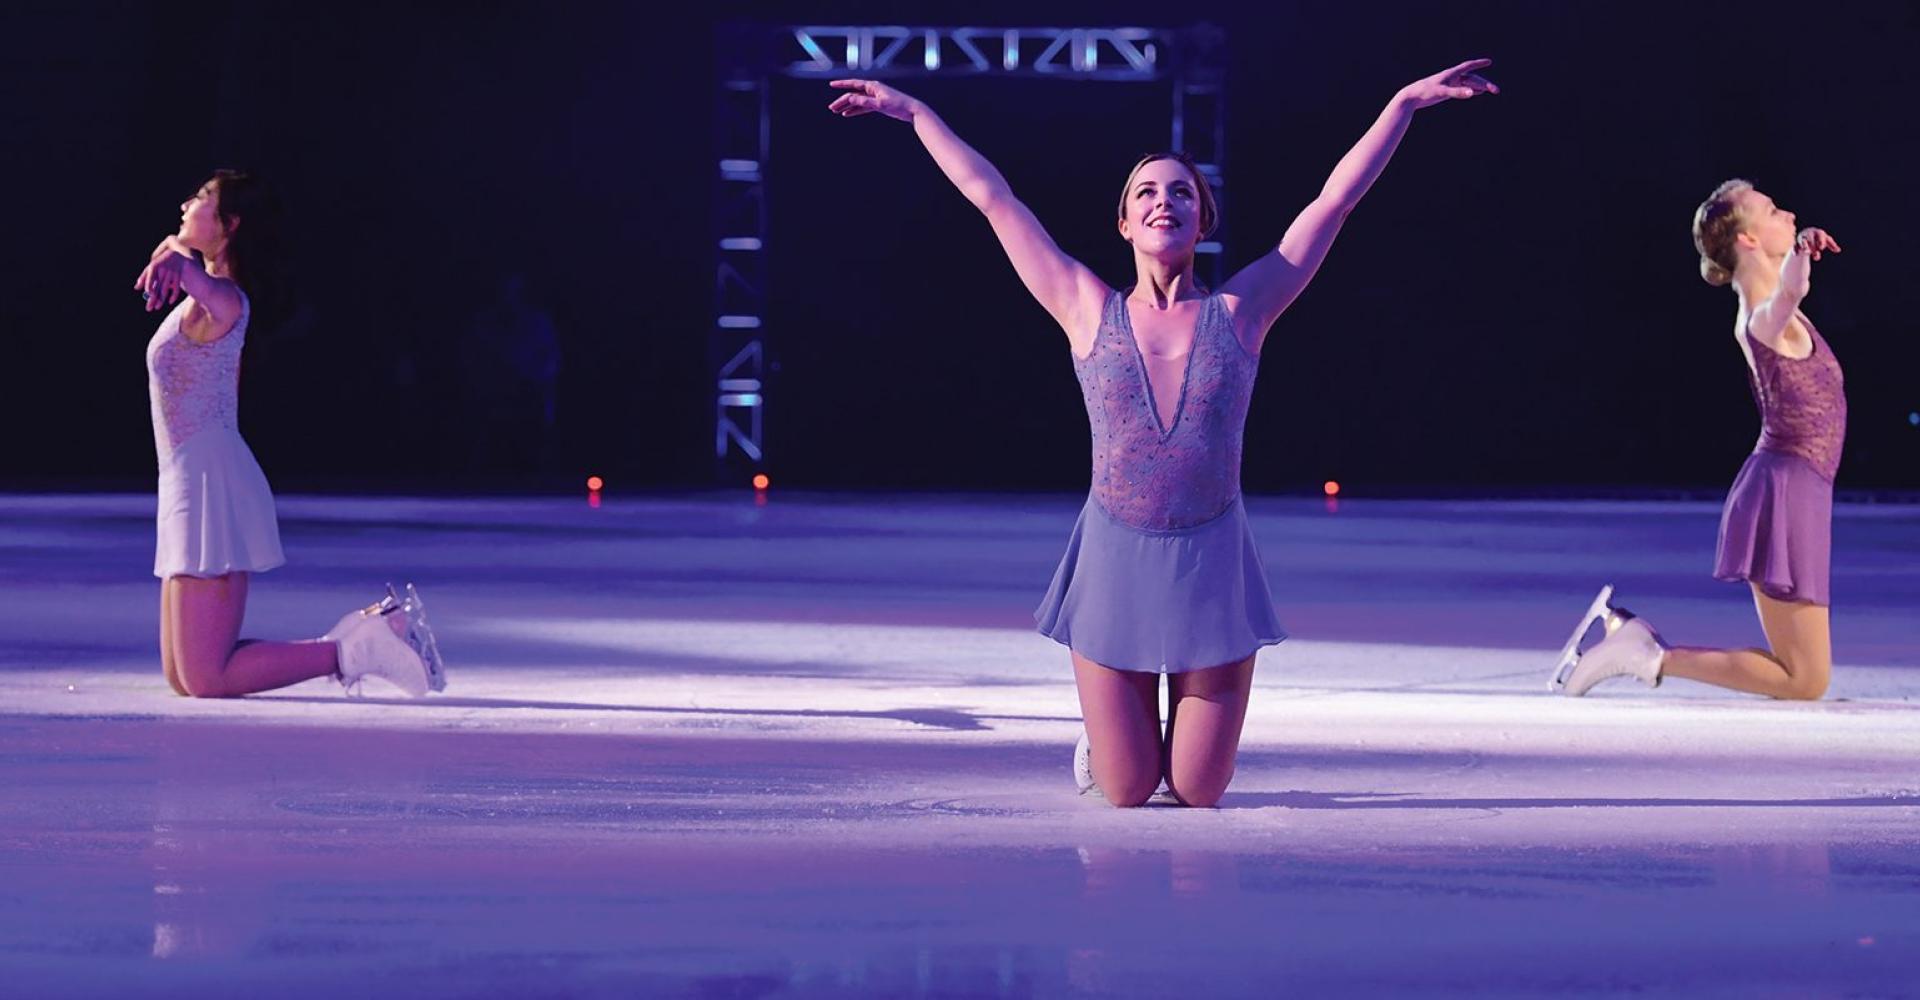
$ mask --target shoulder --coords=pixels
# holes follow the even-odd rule
[[[223,339],[239,329],[242,333],[250,311],[250,302],[238,284],[227,278],[213,278],[200,295],[183,304],[187,307],[181,322],[182,332],[197,343],[208,344]]]
[[[1215,294],[1221,313],[1221,319],[1228,333],[1246,355],[1258,359],[1266,336],[1274,321],[1261,321],[1259,317],[1248,313],[1258,310],[1248,306],[1243,295],[1223,291]]]
[[[195,295],[196,300],[212,315],[223,322],[236,321],[248,311],[248,299],[238,283],[229,277],[208,275],[205,286]]]
[[[1119,322],[1117,310],[1124,304],[1124,291],[1110,287],[1096,277],[1092,277],[1083,291],[1078,312],[1067,328],[1070,349],[1077,358],[1085,359],[1090,356],[1106,328]]]

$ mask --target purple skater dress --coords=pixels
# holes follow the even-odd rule
[[[1039,631],[1101,665],[1124,670],[1173,673],[1234,663],[1287,637],[1272,608],[1271,595],[1241,499],[1240,476],[1243,431],[1258,361],[1236,337],[1226,305],[1217,294],[1203,301],[1172,426],[1163,427],[1122,291],[1108,297],[1092,352],[1074,362],[1092,429],[1092,487],[1049,590],[1034,615]]]
[[[1841,369],[1826,341],[1804,315],[1796,314],[1812,336],[1813,348],[1808,358],[1794,359],[1781,354],[1746,332],[1753,360],[1750,383],[1761,416],[1762,431],[1753,453],[1745,462],[1727,498],[1720,527],[1715,578],[1733,582],[1750,582],[1775,599],[1829,606],[1832,494],[1844,440],[1847,410]]]

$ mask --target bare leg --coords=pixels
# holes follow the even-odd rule
[[[1081,706],[1090,744],[1092,768],[1096,784],[1109,803],[1119,808],[1144,804],[1157,789],[1161,776],[1161,755],[1158,704],[1159,675],[1105,667],[1074,652],[1072,656]]]
[[[174,586],[173,579],[161,579],[160,649],[164,675],[170,687],[180,696],[190,696],[180,678],[174,656],[173,628]]]
[[[1174,795],[1185,805],[1203,807],[1216,806],[1234,774],[1238,748],[1248,704],[1255,659],[1250,656],[1242,661],[1200,670],[1169,675],[1169,717],[1167,739],[1167,782]]]
[[[1827,691],[1832,667],[1829,608],[1820,605],[1782,601],[1768,596],[1754,586],[1755,604],[1772,652],[1756,649],[1726,650],[1679,646],[1667,652],[1663,667],[1665,674],[1781,699],[1817,700]]]
[[[193,697],[230,697],[283,687],[312,678],[330,676],[337,670],[337,647],[331,642],[240,642],[238,638],[248,589],[248,574],[234,573],[215,578],[173,577],[168,582],[174,587],[172,615],[173,660],[183,687]]]

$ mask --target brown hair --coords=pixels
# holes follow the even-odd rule
[[[1692,227],[1693,239],[1700,256],[1700,273],[1709,285],[1724,286],[1730,282],[1737,263],[1733,243],[1744,222],[1740,211],[1739,195],[1754,188],[1751,181],[1737,178],[1722,182],[1695,211]]]
[[[1118,218],[1124,221],[1127,217],[1127,204],[1134,179],[1140,169],[1157,160],[1173,160],[1183,165],[1194,179],[1200,203],[1200,235],[1203,240],[1214,232],[1218,224],[1218,210],[1214,194],[1209,183],[1190,154],[1182,152],[1165,151],[1147,154],[1136,163],[1130,171],[1121,194],[1118,207]]]

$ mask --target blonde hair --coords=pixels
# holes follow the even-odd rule
[[[1130,171],[1122,190],[1118,205],[1118,218],[1124,221],[1127,217],[1127,205],[1134,180],[1139,171],[1147,165],[1158,160],[1173,160],[1183,165],[1194,179],[1200,204],[1200,235],[1202,239],[1212,235],[1218,224],[1218,210],[1214,194],[1209,183],[1193,158],[1188,153],[1167,151],[1148,154],[1139,160]]]
[[[1716,287],[1727,285],[1731,280],[1737,264],[1733,243],[1745,220],[1740,210],[1739,195],[1754,189],[1752,182],[1737,178],[1722,182],[1696,210],[1692,226],[1693,240],[1700,257],[1700,272],[1705,282]]]

